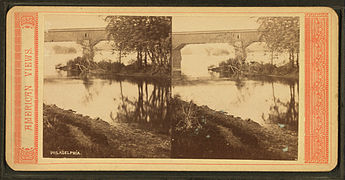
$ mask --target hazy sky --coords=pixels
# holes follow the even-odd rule
[[[259,27],[259,25],[256,21],[257,18],[245,17],[214,17],[191,16],[187,17],[173,17],[172,30],[173,32],[188,31],[195,31],[216,30],[222,30],[243,29],[255,29]]]
[[[46,15],[45,18],[45,30],[49,29],[76,28],[85,28],[100,27],[104,27],[108,24],[104,21],[105,16],[91,15],[74,15],[76,14],[68,15],[63,15],[59,14],[57,15]]]
[[[172,32],[191,31],[219,30],[245,29],[256,29],[259,25],[256,21],[256,17],[217,17],[195,16],[184,17],[174,16],[172,23]],[[104,20],[105,16],[95,15],[63,15],[60,14],[56,15],[45,15],[45,30],[51,29],[70,28],[84,28],[101,27],[105,27],[107,23]]]

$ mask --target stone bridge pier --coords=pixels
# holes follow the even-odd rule
[[[172,49],[172,76],[180,76],[181,74],[181,64],[182,60],[181,49],[186,45],[184,44]]]

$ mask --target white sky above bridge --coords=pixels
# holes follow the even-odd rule
[[[55,15],[46,15],[45,18],[45,30],[52,29],[76,28],[91,28],[104,27],[108,24],[104,21],[105,16],[93,15],[77,15],[73,14],[69,15],[62,14],[59,14]]]
[[[223,30],[249,29],[256,29],[260,26],[256,21],[257,18],[253,17],[227,17],[193,16],[187,17],[173,16],[172,32],[195,31]],[[105,16],[97,15],[74,15],[76,14],[66,15],[59,14],[55,15],[45,15],[45,30],[52,29],[75,28],[91,28],[104,27],[108,24],[104,20]]]
[[[189,17],[173,17],[173,21],[172,30],[173,32],[194,31],[199,31],[220,30],[226,30],[247,29],[257,29],[260,25],[256,22],[257,18],[251,17],[213,17],[191,16]]]

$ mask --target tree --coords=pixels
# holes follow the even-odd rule
[[[287,51],[289,54],[289,60],[292,67],[294,67],[295,57],[296,53],[296,64],[298,67],[299,53],[299,32],[300,27],[299,22],[299,17],[261,17],[257,19],[260,24],[259,30],[263,31],[262,35],[267,44],[267,46],[271,49],[272,53],[275,52],[280,52]]]
[[[80,59],[79,57],[74,59],[74,63],[72,60],[69,64],[71,65],[75,63],[74,67],[75,66],[77,66],[79,71],[83,74],[97,67],[97,63],[94,62],[95,50],[95,45],[100,41],[97,39],[93,38],[86,33],[85,34],[82,38],[77,40],[77,42],[81,45],[83,50],[82,55],[82,56]],[[76,67],[72,68],[75,69],[75,68]]]
[[[163,67],[171,67],[168,65],[171,61],[170,53],[171,49],[171,17],[159,16],[107,16],[106,20],[108,23],[106,29],[108,33],[108,39],[114,41],[114,46],[115,44],[117,50],[121,52],[137,52],[137,65],[139,68],[143,67],[147,67],[149,63],[148,60],[150,60],[151,64],[154,67],[159,69]]]
[[[121,61],[122,53],[132,51],[129,42],[132,42],[130,38],[131,38],[131,33],[133,33],[130,28],[125,26],[129,26],[129,21],[125,19],[125,16],[109,16],[105,19],[108,23],[106,30],[108,34],[108,39],[113,41],[114,43],[115,50],[118,50],[120,54],[119,55],[119,61]],[[130,17],[126,18],[129,19],[129,18]]]

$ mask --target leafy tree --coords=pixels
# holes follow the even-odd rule
[[[106,29],[108,33],[108,39],[113,41],[116,48],[120,53],[125,52],[137,52],[137,65],[139,68],[143,67],[147,67],[150,61],[151,65],[155,68],[161,69],[170,68],[169,63],[170,65],[171,59],[170,55],[171,47],[171,17],[159,16],[107,16],[106,20],[108,23]]]
[[[259,28],[263,33],[263,37],[272,52],[280,52],[287,51],[289,54],[289,59],[293,68],[295,60],[298,67],[299,55],[299,32],[300,26],[299,21],[299,17],[260,17],[257,21],[261,24]],[[296,59],[294,58],[296,53]]]

